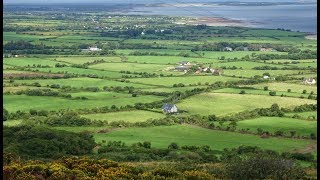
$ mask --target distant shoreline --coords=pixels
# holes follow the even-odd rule
[[[191,20],[180,21],[176,22],[176,24],[180,24],[195,25],[200,25],[204,24],[208,26],[235,26],[248,27],[252,27],[254,26],[244,21],[240,20],[229,19],[220,17],[198,17],[200,18],[195,18]]]

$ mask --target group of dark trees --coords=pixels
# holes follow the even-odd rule
[[[8,53],[17,54],[53,54],[54,51],[51,50],[52,47],[47,46],[43,44],[37,44],[35,45],[28,42],[26,41],[20,40],[18,41],[11,41],[7,43],[3,46],[4,52]]]
[[[85,155],[90,154],[92,150],[96,144],[94,141],[93,136],[85,133],[77,134],[75,133],[51,129],[42,127],[22,126],[15,127],[5,127],[3,130],[3,144],[4,152],[8,152],[17,154],[22,157],[34,159],[35,158],[45,158],[49,159],[61,157],[67,155]]]
[[[313,69],[311,70],[316,70],[316,68],[308,67],[303,67],[293,66],[281,67],[281,68],[273,66],[259,66],[257,67],[253,67],[253,69],[258,70],[309,70]]]

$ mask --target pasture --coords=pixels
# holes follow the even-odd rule
[[[271,106],[272,104],[277,103],[281,107],[285,107],[289,108],[295,106],[305,104],[314,104],[317,102],[314,100],[285,97],[272,96],[252,95],[247,94],[243,95],[239,94],[217,93],[201,93],[203,94],[196,95],[183,100],[177,103],[177,107],[183,110],[187,110],[189,114],[196,114],[207,115],[214,114],[220,116],[222,116],[248,110],[252,110],[256,108],[266,108]]]
[[[203,85],[206,83],[212,84],[213,83],[219,81],[225,82],[228,81],[238,81],[239,79],[240,78],[225,77],[221,76],[217,76],[209,75],[209,74],[205,76],[199,76],[201,75],[195,76],[188,76],[172,77],[168,77],[148,78],[141,78],[131,79],[130,82],[145,84],[150,85],[154,85],[166,87],[172,87],[174,83],[175,84],[181,83],[187,86],[190,84],[197,84],[199,83]]]
[[[302,149],[311,144],[313,144],[316,142],[309,140],[288,139],[280,138],[273,138],[263,139],[258,136],[238,133],[212,130],[192,126],[188,125],[175,125],[173,126],[163,126],[143,128],[132,128],[120,129],[104,134],[100,133],[93,134],[97,142],[102,142],[102,140],[109,141],[121,141],[127,144],[131,144],[139,142],[147,141],[151,142],[151,147],[166,148],[170,143],[175,142],[180,146],[187,145],[209,145],[211,149],[218,150],[222,150],[225,148],[230,148],[237,147],[243,145],[247,145],[256,146],[260,147],[264,149],[269,149],[281,152],[288,151],[292,151],[296,149]]]
[[[3,95],[3,99],[5,108],[10,112],[15,112],[19,110],[22,111],[28,111],[31,109],[44,110],[48,110],[48,111],[52,110],[57,111],[61,109],[71,109],[75,110],[78,109],[102,107],[106,106],[110,107],[115,104],[117,107],[129,105],[133,105],[136,103],[148,103],[161,100],[162,98],[155,96],[145,96],[131,97],[131,95],[119,93],[114,97],[106,92],[105,95],[99,94],[95,96],[94,94],[84,93],[80,95],[85,95],[90,96],[91,99],[86,100],[74,99],[69,99],[57,97],[41,96],[12,95]],[[75,94],[76,96],[81,94]]]
[[[290,131],[295,131],[296,135],[303,136],[308,136],[312,133],[317,133],[317,122],[315,121],[309,121],[297,119],[282,117],[260,117],[260,118],[244,120],[240,121],[237,122],[237,129],[245,129],[249,128],[249,131],[252,132],[256,133],[257,132],[257,128],[261,128],[263,131],[267,131],[271,133],[273,133],[277,131],[283,131],[286,135],[290,135]]]
[[[149,119],[156,119],[165,117],[165,115],[161,113],[157,113],[149,111],[135,110],[131,111],[123,111],[119,112],[103,113],[90,114],[82,115],[84,117],[88,118],[92,120],[100,120],[110,122],[116,121],[135,122],[141,122],[145,121]]]
[[[307,90],[307,94],[309,94],[312,90],[316,95],[317,93],[317,86],[313,85],[308,85],[302,84],[302,80],[300,83],[296,83],[278,82],[264,83],[253,85],[250,86],[252,87],[263,90],[264,87],[267,86],[268,86],[268,89],[274,91],[282,91],[284,92],[288,90],[289,89],[291,89],[291,92],[300,93],[300,94],[304,91],[302,90]]]

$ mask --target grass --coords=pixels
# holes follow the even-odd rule
[[[205,58],[193,58],[174,56],[128,56],[128,62],[148,63],[153,64],[167,64],[178,65],[177,63],[181,62],[182,61],[188,61],[193,63],[197,63],[204,62],[209,63],[219,62],[216,60]]]
[[[211,84],[218,81],[224,81],[222,82],[231,81],[236,81],[240,80],[237,78],[218,76],[206,75],[208,76],[187,76],[175,77],[147,78],[141,78],[133,79],[129,80],[132,82],[136,82],[144,84],[153,85],[163,86],[168,87],[172,87],[174,83],[175,84],[181,83],[185,85],[201,83],[203,86],[207,81],[210,85]]]
[[[291,107],[304,104],[314,104],[317,102],[314,100],[285,97],[270,96],[254,95],[245,94],[245,95],[238,94],[218,93],[201,93],[203,94],[196,95],[188,98],[181,101],[177,104],[178,109],[187,110],[191,114],[197,114],[206,115],[213,114],[221,116],[235,113],[247,110],[252,110],[256,108],[264,108],[269,107],[276,102],[280,107]]]
[[[115,81],[103,79],[91,78],[83,77],[84,78],[79,78],[59,79],[42,79],[22,80],[15,80],[14,84],[19,84],[24,83],[31,84],[35,82],[39,82],[41,86],[45,86],[54,84],[58,84],[61,86],[65,86],[70,85],[68,86],[79,88],[84,87],[97,87],[102,88],[105,86],[112,87],[119,86],[123,87],[128,86],[132,86],[136,88],[151,88],[152,86],[137,84],[129,82],[128,83],[124,82]]]
[[[95,75],[99,77],[116,78],[121,78],[123,74],[119,73],[120,72],[102,71],[104,70],[89,69],[70,67],[63,67],[59,68],[32,68],[32,70],[41,72],[54,73],[66,73],[82,75]]]
[[[180,146],[185,145],[209,145],[213,149],[218,150],[222,150],[225,148],[232,148],[237,147],[243,145],[252,146],[256,146],[260,147],[264,149],[269,149],[281,152],[288,151],[292,151],[295,149],[302,149],[308,145],[315,142],[307,140],[302,140],[278,138],[273,138],[263,139],[258,136],[231,132],[211,130],[202,128],[185,125],[175,125],[173,126],[162,126],[143,128],[130,128],[118,130],[109,133],[103,134],[94,134],[95,142],[102,142],[102,140],[111,141],[120,141],[124,142],[128,144],[132,144],[137,142],[150,141],[152,146],[152,147],[165,148],[171,143],[174,142]]]
[[[279,82],[274,82],[270,83],[265,83],[253,85],[251,85],[249,86],[259,89],[263,89],[267,85],[269,90],[278,91],[286,91],[289,89],[291,89],[291,92],[302,93],[303,90],[307,90],[307,94],[309,94],[312,90],[316,95],[317,91],[317,86],[313,86],[307,85],[301,83],[297,84],[293,83]]]
[[[98,126],[100,127],[92,126],[86,126],[70,127],[60,126],[58,127],[51,127],[51,128],[59,130],[63,130],[77,133],[82,132],[88,131],[93,132],[97,132],[101,130],[110,129],[110,127],[108,126]]]
[[[269,93],[271,90],[269,90],[265,91],[261,89],[250,89],[242,88],[244,89],[236,88],[226,88],[222,89],[215,90],[212,92],[221,93],[228,93],[239,94],[240,92],[240,91],[244,90],[246,94],[264,95],[269,96],[270,96]],[[288,97],[293,97],[300,98],[302,95],[304,98],[308,98],[309,94],[305,94],[294,92],[280,91],[276,91],[276,96],[279,96],[284,95]]]
[[[6,41],[17,41],[21,40],[28,41],[32,41],[46,38],[51,37],[55,37],[53,36],[42,36],[38,35],[22,34],[17,34],[14,32],[3,32],[3,39]]]
[[[24,58],[4,58],[3,63],[9,65],[16,66],[20,66],[20,67],[24,66],[28,66],[28,65],[32,67],[35,63],[35,65],[41,64],[43,66],[49,66],[54,67],[57,62],[52,61],[47,59],[37,58],[26,58],[22,57]],[[62,64],[61,62],[60,64]]]
[[[95,69],[99,69],[111,71],[128,71],[135,72],[133,71],[140,72],[157,73],[157,72],[160,73],[164,71],[168,71],[166,69],[171,66],[162,65],[154,64],[146,64],[128,63],[104,63],[100,64],[97,64],[89,66],[89,68]]]
[[[228,75],[231,76],[236,75],[234,76],[251,77],[255,77],[253,76],[258,75],[262,76],[264,72],[265,73],[270,73],[271,77],[275,77],[281,75],[287,75],[296,74],[299,72],[296,70],[251,70],[253,69],[248,70],[242,69],[244,70],[236,69],[238,70],[234,70],[226,69],[228,70],[224,70],[224,75]],[[300,71],[303,72],[306,74],[311,71],[304,70],[306,71]],[[263,64],[260,65],[263,66]]]
[[[312,111],[310,112],[303,112],[297,113],[299,112],[289,113],[285,114],[286,116],[291,117],[295,115],[298,115],[302,117],[302,118],[306,118],[313,117],[314,116],[316,120],[317,118],[317,112],[316,111]]]
[[[95,61],[96,60],[100,60],[102,59],[108,62],[119,62],[122,60],[118,57],[111,57],[101,56],[97,57],[83,56],[71,56],[69,57],[63,57],[53,58],[57,61],[60,61],[72,64],[82,64]]]
[[[242,69],[251,69],[255,67],[264,66],[268,65],[269,66],[281,68],[285,66],[281,65],[276,65],[278,64],[271,65],[263,63],[248,61],[241,61],[229,62],[225,62],[221,61],[220,63],[214,64],[212,65],[214,66],[223,67],[221,66],[232,67],[234,66],[238,68],[242,67]]]
[[[297,135],[304,136],[309,136],[311,132],[312,133],[316,133],[317,131],[317,122],[315,121],[309,121],[297,119],[282,117],[260,117],[260,118],[245,120],[237,122],[237,129],[245,129],[249,128],[251,132],[257,132],[257,128],[260,128],[266,131],[273,133],[276,131],[280,130],[284,132],[288,135],[290,135],[290,131],[296,131]]]
[[[56,111],[60,109],[77,109],[92,108],[108,106],[116,105],[118,107],[128,105],[133,105],[138,102],[143,103],[148,103],[161,100],[162,98],[155,96],[142,96],[132,97],[128,94],[122,94],[118,93],[115,97],[107,93],[103,95],[99,93],[95,96],[93,94],[86,93],[80,94],[73,95],[85,96],[87,96],[90,98],[87,100],[74,100],[57,97],[36,96],[16,95],[3,95],[3,101],[4,107],[10,112],[14,112],[19,110],[24,111],[29,111],[30,109],[45,110],[54,110]]]
[[[111,122],[113,121],[117,121],[136,122],[141,122],[145,121],[149,119],[156,119],[165,117],[165,115],[164,114],[147,111],[137,110],[133,110],[135,111],[127,111],[117,112],[105,113],[87,114],[82,116],[93,120],[99,120]]]

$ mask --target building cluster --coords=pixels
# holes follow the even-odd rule
[[[200,66],[200,64],[197,68],[197,70],[193,73],[197,74],[206,73],[211,73],[213,75],[221,75],[223,74],[223,70],[221,69],[208,67]],[[191,64],[189,61],[182,61],[178,63],[179,65],[175,67],[175,70],[178,71],[182,71],[186,73],[190,71],[192,70],[190,69],[195,69],[191,67],[196,66],[198,65],[194,64],[196,65]]]

